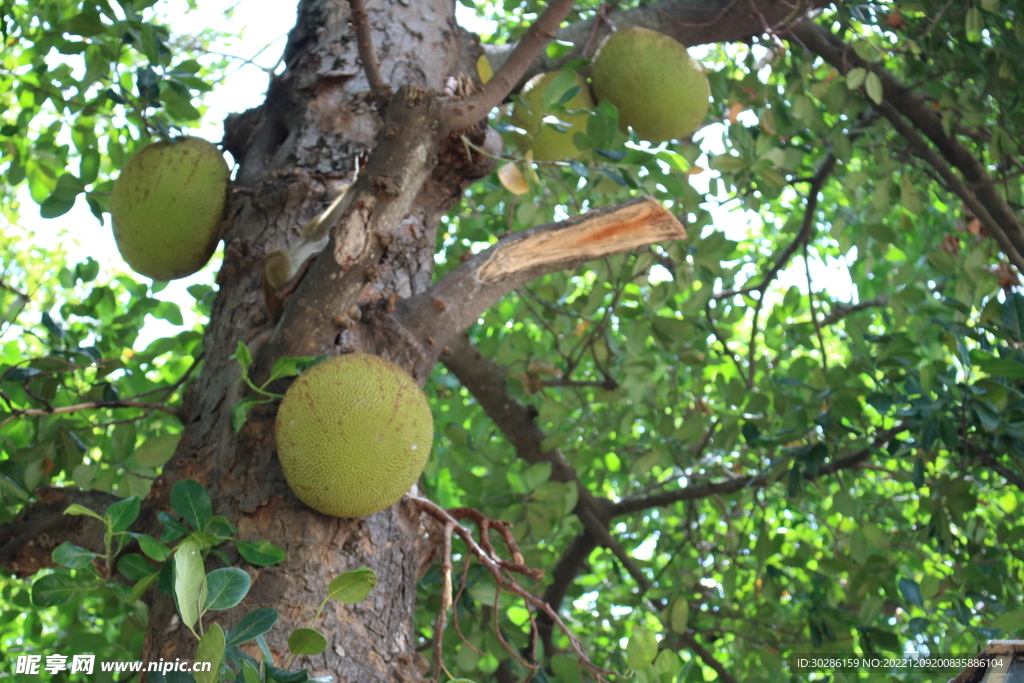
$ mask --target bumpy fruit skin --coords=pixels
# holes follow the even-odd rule
[[[371,354],[347,354],[324,361],[303,372],[288,389],[278,411],[276,429],[278,455],[288,484],[300,500],[317,511],[339,517],[363,517],[387,508],[399,500],[417,480],[427,463],[433,439],[433,421],[427,398],[413,379],[395,363]]]
[[[585,153],[574,146],[573,137],[576,132],[586,133],[589,113],[585,111],[572,114],[563,111],[553,114],[562,122],[571,126],[564,133],[543,124],[545,91],[562,72],[550,72],[536,76],[528,81],[520,94],[530,109],[524,109],[520,104],[515,107],[511,118],[512,124],[525,130],[527,135],[516,135],[516,143],[521,151],[533,149],[533,158],[539,161],[551,161],[578,157]],[[594,102],[585,79],[577,74],[576,84],[581,89],[563,106],[569,111],[594,109]],[[551,95],[550,101],[557,102],[573,85]]]
[[[162,140],[144,147],[127,164],[114,184],[110,202],[114,236],[121,255],[134,271],[157,280],[171,280],[187,276],[201,269],[209,260],[216,248],[230,170],[216,145],[198,138],[184,137],[171,142]]]
[[[708,112],[710,89],[707,78],[698,62],[690,57],[685,46],[669,36],[648,29],[636,27],[615,32],[604,42],[594,60],[591,75],[595,97],[607,99],[619,109],[619,126],[624,132],[631,125],[639,137],[655,143],[688,136],[700,126]]]

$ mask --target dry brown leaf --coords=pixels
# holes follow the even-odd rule
[[[501,183],[504,187],[514,194],[519,195],[529,191],[529,185],[523,174],[514,162],[509,162],[498,168],[498,176]]]
[[[730,104],[729,111],[727,117],[730,123],[735,123],[739,114],[744,110],[744,104],[737,102]]]

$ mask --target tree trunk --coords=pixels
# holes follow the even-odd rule
[[[299,237],[299,228],[327,207],[345,181],[353,181],[358,160],[376,146],[387,106],[372,95],[360,61],[348,5],[336,0],[303,0],[285,52],[285,72],[273,79],[262,107],[227,119],[224,144],[240,162],[226,217],[224,265],[218,277],[219,291],[206,332],[204,368],[185,398],[185,431],[175,459],[150,495],[165,501],[175,480],[193,478],[208,487],[217,513],[227,515],[244,539],[267,539],[286,551],[286,560],[273,568],[249,569],[254,585],[242,606],[213,617],[228,630],[245,612],[258,607],[276,607],[282,616],[267,639],[276,657],[286,653],[286,637],[295,628],[308,626],[331,578],[364,565],[376,571],[379,584],[359,605],[330,604],[318,626],[330,643],[323,654],[295,662],[315,675],[333,674],[336,681],[410,681],[420,677],[412,630],[416,583],[430,549],[414,508],[401,504],[361,520],[338,519],[319,514],[298,501],[287,487],[275,453],[273,403],[256,408],[239,434],[231,432],[232,407],[246,393],[239,385],[240,369],[232,356],[239,341],[249,342],[257,361],[251,371],[259,384],[276,357],[329,354],[358,349],[390,358],[412,370],[412,365],[395,352],[396,338],[372,331],[375,310],[424,291],[431,281],[437,220],[469,182],[464,173],[434,172],[434,150],[418,151],[434,141],[427,130],[433,118],[414,106],[415,91],[392,97],[390,119],[406,117],[382,136],[416,157],[416,168],[403,167],[401,154],[370,159],[366,172],[400,181],[403,196],[377,195],[377,210],[393,222],[386,245],[376,234],[361,235],[366,247],[356,250],[345,287],[330,282],[340,307],[309,316],[306,281],[294,294],[280,326],[269,319],[261,296],[263,259],[271,250],[290,247]],[[367,3],[372,34],[385,81],[440,90],[448,76],[458,73],[461,54],[475,61],[476,38],[456,27],[451,0],[380,0]],[[159,596],[152,605],[145,658],[192,658],[196,642],[176,616],[173,600]],[[346,312],[354,302],[361,307],[363,322],[349,328],[337,327],[335,316]],[[305,280],[319,277],[315,262]]]

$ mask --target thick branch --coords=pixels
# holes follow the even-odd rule
[[[764,25],[761,19],[751,11],[750,3],[736,0],[665,0],[642,5],[635,9],[611,11],[596,29],[594,18],[573,23],[557,32],[558,40],[574,44],[575,48],[553,60],[542,52],[522,75],[520,81],[539,73],[555,70],[570,60],[593,56],[582,52],[588,41],[594,46],[599,45],[614,25],[618,30],[633,27],[644,27],[669,35],[686,46],[746,40],[764,33]],[[829,4],[826,0],[788,2],[784,0],[756,0],[755,6],[770,26],[782,29],[787,24],[802,17],[811,9]],[[495,69],[508,61],[517,44],[485,45],[485,53]]]
[[[334,319],[354,305],[368,278],[368,269],[376,266],[385,247],[403,227],[403,220],[408,216],[417,196],[436,164],[437,100],[404,85],[390,100],[378,143],[372,152],[366,166],[348,192],[352,198],[334,224],[325,226],[331,238],[295,289],[272,336],[258,357],[256,376],[268,372],[274,360],[283,355],[320,355],[328,352],[338,331]]]
[[[844,74],[856,66],[870,70],[880,78],[883,86],[883,103],[877,108],[908,141],[915,152],[936,169],[950,187],[973,212],[995,238],[1010,260],[1020,269],[1024,264],[1024,226],[999,192],[980,160],[957,139],[945,133],[940,116],[930,108],[925,100],[917,96],[886,69],[864,61],[844,42],[825,28],[804,20],[791,33],[812,52],[820,56]],[[937,154],[916,131],[923,133],[935,146]],[[957,168],[963,176],[962,181],[951,169]]]
[[[552,0],[543,13],[532,25],[508,57],[480,92],[464,100],[451,101],[442,111],[443,127],[445,133],[457,131],[477,123],[487,117],[490,111],[506,98],[541,51],[555,36],[555,32],[572,8],[575,0]]]
[[[775,478],[770,471],[759,475],[743,476],[716,482],[709,482],[693,485],[640,498],[626,500],[612,505],[612,512],[614,516],[629,514],[656,507],[662,507],[682,501],[703,499],[716,495],[728,495],[747,488],[758,489],[769,485]],[[901,425],[882,432],[876,435],[871,445],[819,468],[816,474],[804,473],[804,479],[813,480],[846,469],[857,467],[870,456],[873,450],[906,428]]]
[[[509,234],[488,249],[474,256],[448,274],[425,293],[399,302],[394,319],[426,348],[432,346],[439,351],[456,336],[476,322],[480,315],[507,293],[544,274],[576,266],[587,261],[654,243],[685,238],[686,232],[676,218],[655,199],[646,197],[598,209],[562,222],[543,225]]]
[[[114,495],[98,491],[83,491],[71,488],[42,488],[35,492],[38,501],[28,505],[10,522],[0,528],[0,567],[19,577],[30,576],[40,569],[54,566],[51,557],[52,550],[66,540],[98,552],[103,552],[104,545],[103,541],[104,527],[99,521],[87,516],[65,516],[64,512],[69,505],[76,503],[100,513],[119,499]]]

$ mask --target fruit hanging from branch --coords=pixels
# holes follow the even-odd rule
[[[149,144],[133,156],[114,183],[110,204],[115,241],[123,258],[134,271],[157,280],[170,280],[185,277],[198,271],[209,261],[219,240],[221,222],[229,176],[229,169],[220,150],[208,141],[190,136]]]
[[[603,43],[594,59],[591,75],[595,98],[608,100],[618,108],[620,128],[625,132],[630,125],[639,137],[654,143],[687,137],[700,127],[709,109],[710,87],[702,66],[688,54],[686,47],[669,36],[649,29],[635,27],[615,32]]]
[[[527,106],[517,105],[513,111],[511,120],[514,125],[524,130],[525,134],[515,135],[516,144],[522,152],[532,150],[534,160],[549,161],[577,158],[585,152],[576,147],[572,137],[578,132],[586,132],[590,111],[595,105],[585,78],[573,72],[564,71],[541,74],[529,80],[520,93]],[[552,126],[545,122],[545,118],[552,116],[558,120]],[[566,99],[572,89],[577,91]],[[564,127],[564,131],[553,126]]]
[[[317,511],[339,517],[363,517],[387,508],[399,500],[417,480],[427,463],[433,439],[433,419],[426,396],[411,376],[396,364],[373,354],[354,353],[331,358],[304,371],[288,389],[278,411],[276,429],[278,455],[288,484],[299,499]]]

